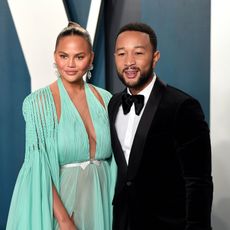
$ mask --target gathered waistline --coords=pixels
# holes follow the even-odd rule
[[[93,159],[90,159],[90,160],[82,162],[78,162],[66,164],[61,166],[61,169],[78,167],[79,165],[83,170],[90,164],[94,164],[98,166],[100,165],[101,161]]]

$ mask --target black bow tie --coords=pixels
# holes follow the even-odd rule
[[[122,96],[122,105],[124,113],[125,114],[129,113],[130,110],[133,103],[134,103],[135,109],[136,116],[137,115],[139,115],[144,105],[144,96],[142,95],[131,95],[127,93],[124,93]]]

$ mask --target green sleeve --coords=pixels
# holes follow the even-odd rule
[[[53,213],[52,184],[55,184],[58,191],[59,173],[58,158],[56,148],[56,131],[57,123],[54,104],[51,93],[48,88],[45,88],[29,95],[24,101],[23,106],[23,113],[26,124],[26,146],[25,159],[16,182],[12,198],[7,223],[7,230],[23,229],[24,230],[52,230],[54,222]]]

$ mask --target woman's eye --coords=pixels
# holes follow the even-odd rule
[[[134,54],[138,55],[142,55],[144,53],[142,52],[137,52]]]
[[[77,56],[78,61],[79,60],[81,60],[85,57],[83,56]]]
[[[65,55],[60,55],[61,60],[62,59],[66,59],[68,57]]]

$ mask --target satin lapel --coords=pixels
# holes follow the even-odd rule
[[[136,132],[131,150],[129,161],[128,172],[128,180],[132,180],[135,176],[139,168],[139,164],[140,164],[143,153],[144,148],[146,139],[153,120],[156,112],[165,87],[165,84],[162,82],[157,78],[155,84],[151,93],[144,111],[140,121]]]
[[[118,111],[121,104],[121,101],[122,93],[121,93],[117,95],[116,96],[112,102],[109,107],[110,109],[109,113],[110,119],[110,123],[111,135],[113,150],[114,154],[117,164],[119,164],[119,170],[122,170],[119,172],[126,174],[127,169],[127,165],[122,148],[119,140],[118,137],[115,125],[115,123]]]

